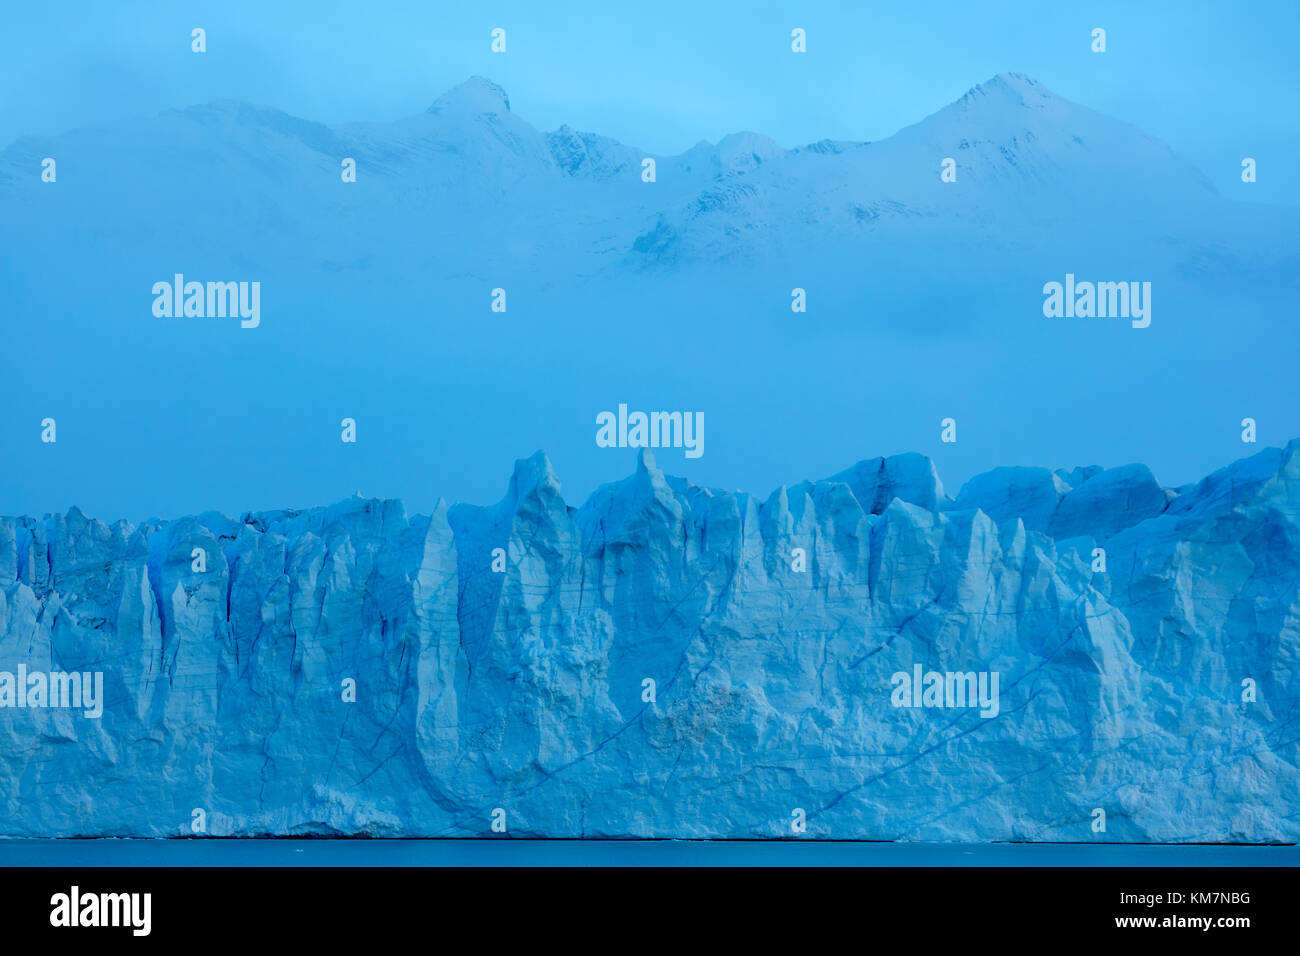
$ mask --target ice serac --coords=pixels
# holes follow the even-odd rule
[[[947,498],[942,484],[931,460],[917,453],[907,453],[901,455],[869,459],[833,476],[828,480],[846,482],[862,508],[869,513],[880,514],[894,497],[929,510],[936,510]]]
[[[552,463],[540,452],[517,463],[503,499],[490,507],[437,505],[432,515],[407,516],[400,502],[355,497],[326,508],[104,524],[74,508],[62,515],[0,519],[0,671],[103,671],[103,717],[52,708],[0,707],[0,832],[9,836],[188,836],[199,808],[209,835],[488,836],[497,809],[515,837],[784,837],[802,809],[810,838],[964,841],[1293,841],[1300,837],[1300,746],[1293,725],[1300,698],[1300,440],[1235,463],[1175,494],[1140,465],[1064,470],[1006,467],[972,478],[952,500],[923,455],[869,459],[830,478],[780,488],[762,501],[668,477],[644,451],[632,476],[597,490],[580,509],[567,506]],[[998,674],[996,708],[895,707],[894,676],[924,671]],[[1094,571],[1092,547],[1106,551],[1106,570]]]
[[[1046,530],[1062,498],[1069,492],[1070,488],[1060,477],[1045,468],[1013,467],[1001,467],[973,478],[963,486],[953,506],[957,509],[979,508],[997,522],[1018,517],[1024,522],[1027,529],[1042,532]]]

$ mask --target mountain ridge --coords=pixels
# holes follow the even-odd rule
[[[734,131],[676,154],[657,154],[566,124],[544,132],[516,114],[503,87],[477,75],[441,94],[425,111],[389,122],[318,123],[269,108],[223,99],[119,125],[18,140],[0,153],[0,178],[18,217],[49,213],[36,171],[41,157],[57,153],[71,189],[99,191],[150,169],[152,193],[181,200],[194,190],[246,197],[231,208],[217,201],[202,212],[210,233],[236,230],[243,203],[275,211],[266,217],[286,240],[269,244],[267,255],[282,255],[298,244],[309,261],[332,263],[336,257],[315,253],[308,222],[325,210],[367,247],[394,233],[421,235],[423,222],[454,223],[466,237],[448,257],[447,276],[464,275],[495,257],[533,272],[655,271],[688,264],[787,262],[814,249],[935,241],[969,247],[992,242],[1008,246],[1016,235],[1062,237],[1118,228],[1136,248],[1157,247],[1171,234],[1153,223],[1177,224],[1173,254],[1189,261],[1230,235],[1262,270],[1287,257],[1291,244],[1273,231],[1297,231],[1293,220],[1265,209],[1241,210],[1162,142],[1131,126],[1064,99],[1024,74],[1002,73],[972,87],[964,96],[882,140],[858,143],[823,140],[786,149],[760,132]],[[124,228],[145,237],[156,227],[106,191],[102,201]],[[338,165],[345,156],[357,162],[356,197],[338,192]],[[506,227],[520,236],[508,249],[492,237]],[[555,223],[553,203],[562,202],[568,222]],[[948,162],[955,181],[940,178]],[[656,163],[651,183],[644,164]]]
[[[680,153],[652,152],[561,123],[557,129],[549,131],[527,125],[541,135],[552,136],[566,131],[608,142],[615,148],[631,150],[660,160],[681,160],[704,147],[721,153],[725,144],[746,138],[757,138],[767,143],[772,158],[816,151],[816,146],[831,143],[842,149],[883,144],[955,108],[967,110],[991,98],[992,93],[1011,96],[1019,107],[1045,109],[1049,105],[1083,108],[1050,92],[1046,87],[1024,74],[1004,71],[973,87],[962,97],[886,137],[875,141],[838,141],[822,140],[787,148],[781,147],[763,133],[744,130],[721,134],[716,142],[703,141]],[[165,110],[154,117],[185,116],[200,118],[211,115],[233,114],[248,117],[277,118],[287,127],[322,132],[398,126],[428,115],[454,114],[462,118],[490,117],[508,114],[513,117],[506,91],[496,83],[482,76],[475,75],[443,93],[421,114],[414,114],[384,123],[353,121],[332,124],[303,118],[278,109],[235,99],[218,99],[186,107]],[[52,136],[19,136],[0,153],[0,157],[24,141],[49,142],[71,134],[106,130],[112,126],[81,126]],[[1025,97],[1026,92],[1036,101],[1031,104]],[[142,117],[127,123],[148,121]]]

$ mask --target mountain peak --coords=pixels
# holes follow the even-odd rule
[[[765,134],[743,131],[730,134],[722,138],[713,149],[719,161],[725,168],[736,169],[744,169],[755,168],[763,163],[784,156],[787,151]]]
[[[1024,74],[1015,72],[1003,72],[992,77],[988,80],[971,88],[958,102],[967,105],[986,100],[1000,101],[1028,107],[1041,106],[1047,101],[1055,98],[1054,94],[1039,82]]]
[[[445,93],[435,101],[428,111],[432,113],[453,109],[469,111],[476,114],[487,113],[506,113],[511,111],[508,96],[503,88],[482,76],[475,75]]]

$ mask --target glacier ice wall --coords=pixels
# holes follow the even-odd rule
[[[517,462],[506,496],[494,507],[444,506],[412,518],[398,501],[354,498],[326,508],[108,525],[82,514],[0,520],[0,670],[103,671],[106,702],[100,720],[59,709],[0,708],[0,833],[12,836],[190,835],[194,809],[203,809],[208,835],[329,834],[486,837],[499,807],[512,837],[786,837],[798,809],[808,823],[804,837],[952,841],[1289,841],[1300,839],[1300,681],[1300,439],[1240,461],[1184,489],[1163,489],[1147,468],[995,469],[947,496],[931,462],[918,454],[865,461],[829,479],[781,488],[764,501],[668,478],[644,451],[634,474],[570,508],[544,455]],[[891,674],[933,669],[1000,673],[999,712],[893,706]],[[1105,549],[1106,571],[1093,572],[1094,548]],[[193,571],[194,548],[207,553],[206,571]],[[1093,832],[1094,810],[1106,811],[1106,832]]]

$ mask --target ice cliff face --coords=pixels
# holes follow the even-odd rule
[[[915,455],[866,461],[830,479],[780,488],[766,500],[709,490],[663,475],[647,453],[633,475],[570,509],[543,454],[518,462],[506,496],[495,507],[439,506],[431,516],[407,516],[400,502],[355,498],[328,508],[108,525],[81,514],[0,520],[0,670],[103,671],[106,703],[99,721],[68,710],[0,708],[0,831],[9,836],[190,835],[194,809],[203,809],[208,835],[307,834],[489,836],[495,809],[510,835],[558,837],[789,837],[801,811],[809,838],[932,840],[1286,841],[1299,839],[1300,440],[1238,462],[1183,490],[1162,489],[1147,469],[995,469],[948,497],[928,459]],[[998,715],[988,719],[972,708],[894,707],[892,675],[923,671],[999,673]]]

